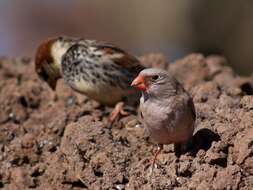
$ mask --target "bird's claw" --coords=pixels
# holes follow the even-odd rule
[[[115,121],[116,118],[120,115],[126,116],[130,114],[129,113],[123,110],[125,109],[123,109],[124,103],[122,102],[118,102],[120,103],[117,103],[110,115],[109,120],[111,122]]]

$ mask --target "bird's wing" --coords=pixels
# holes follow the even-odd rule
[[[184,94],[180,96],[176,96],[166,109],[164,109],[166,114],[166,118],[164,121],[168,123],[170,124],[166,126],[170,127],[177,126],[177,125],[188,126],[188,123],[196,118],[196,114],[193,102],[191,97],[186,94]],[[166,105],[166,100],[164,104]]]
[[[102,42],[97,42],[93,45],[96,50],[101,50],[99,51],[103,53],[104,56],[109,58],[112,59],[117,66],[123,68],[127,70],[135,75],[138,75],[139,72],[144,69],[144,66],[142,66],[137,58],[129,54],[125,51],[111,44]]]

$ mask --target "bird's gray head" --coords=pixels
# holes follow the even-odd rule
[[[140,90],[143,91],[151,96],[160,97],[176,95],[177,91],[182,89],[183,90],[181,86],[178,81],[167,72],[167,71],[159,69],[153,68],[148,68],[150,69],[145,69],[141,71],[137,77],[134,80],[131,85]]]

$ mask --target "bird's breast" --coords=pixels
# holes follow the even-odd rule
[[[194,121],[187,108],[183,109],[180,107],[172,107],[168,104],[167,106],[147,101],[144,103],[142,103],[140,107],[143,118],[142,119],[143,123],[151,138],[154,142],[162,144],[168,144],[178,142],[182,142],[188,139],[192,135],[194,127]]]

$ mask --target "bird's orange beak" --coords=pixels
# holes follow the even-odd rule
[[[145,91],[147,89],[145,83],[145,81],[144,77],[139,75],[140,76],[138,76],[132,81],[131,86],[132,86],[140,90]]]

